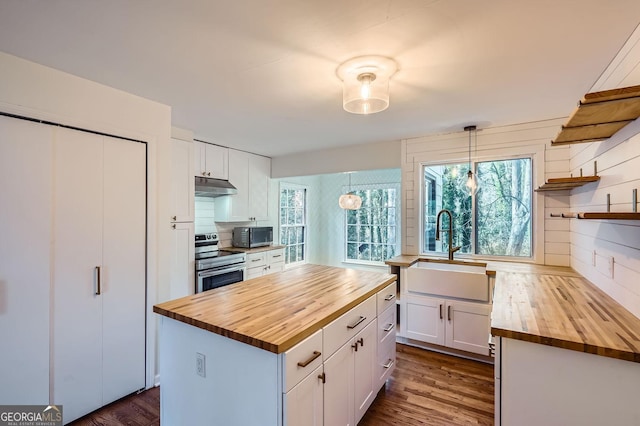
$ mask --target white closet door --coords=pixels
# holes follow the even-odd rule
[[[49,321],[51,206],[51,173],[52,127],[0,116],[0,338],[1,342],[0,359],[0,401],[4,404],[43,404],[49,402]]]
[[[100,367],[102,360],[102,295],[97,295],[97,266],[102,267],[103,179],[103,137],[61,128],[56,128],[55,132],[53,181],[55,198],[53,226],[54,230],[53,286],[53,403],[64,405],[64,423],[69,422],[84,414],[99,408],[102,404],[102,372]]]
[[[130,393],[145,387],[145,298],[146,182],[146,144],[104,137],[104,216],[103,239],[103,358],[103,404],[107,404]]]

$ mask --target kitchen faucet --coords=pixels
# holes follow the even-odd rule
[[[436,241],[440,241],[440,218],[443,213],[447,213],[449,217],[448,252],[449,252],[448,256],[449,260],[454,260],[453,253],[461,249],[461,246],[453,247],[453,217],[451,212],[447,209],[443,209],[438,212],[436,222],[437,227],[436,228]]]

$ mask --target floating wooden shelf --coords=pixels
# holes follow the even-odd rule
[[[552,213],[549,215],[552,217],[572,218],[583,219],[603,219],[626,220],[640,220],[640,213],[636,212],[590,212],[574,213],[568,212],[570,213],[560,213],[556,214]]]
[[[629,87],[589,93],[580,101],[578,106],[560,132],[552,142],[552,145],[559,145],[597,141],[607,139],[640,116],[640,86]]]
[[[546,183],[540,186],[535,190],[536,192],[549,191],[553,191],[570,190],[574,188],[579,187],[591,182],[596,182],[600,180],[600,176],[588,176],[586,177],[580,177],[558,178],[548,179]]]

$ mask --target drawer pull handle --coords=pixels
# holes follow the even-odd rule
[[[280,255],[274,255],[271,257],[275,258],[283,256],[279,254]]]
[[[451,306],[450,304],[447,308],[448,321],[451,321]]]
[[[316,359],[321,355],[321,352],[317,351],[314,351],[312,356],[308,359],[306,361],[300,362],[297,363],[298,366],[304,368],[314,361]]]
[[[383,329],[384,332],[388,332],[392,330],[394,328],[394,324],[393,323],[389,323],[386,328]]]
[[[252,262],[257,262],[263,260],[261,259],[252,259]]]
[[[356,328],[359,324],[366,320],[366,317],[362,316],[360,316],[360,317],[354,324],[348,325],[347,326],[348,329],[352,329]]]
[[[393,359],[390,359],[387,364],[386,364],[382,366],[386,369],[388,369],[392,367],[394,363]]]
[[[391,294],[384,298],[385,301],[389,301],[393,300],[396,296],[395,294]]]

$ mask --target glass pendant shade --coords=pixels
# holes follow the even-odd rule
[[[342,209],[351,210],[356,210],[360,208],[362,203],[361,197],[350,192],[346,194],[341,195],[339,199],[339,205]]]
[[[478,188],[478,183],[476,178],[474,174],[471,170],[469,170],[467,175],[468,177],[465,186],[469,195],[472,196],[477,192]]]

